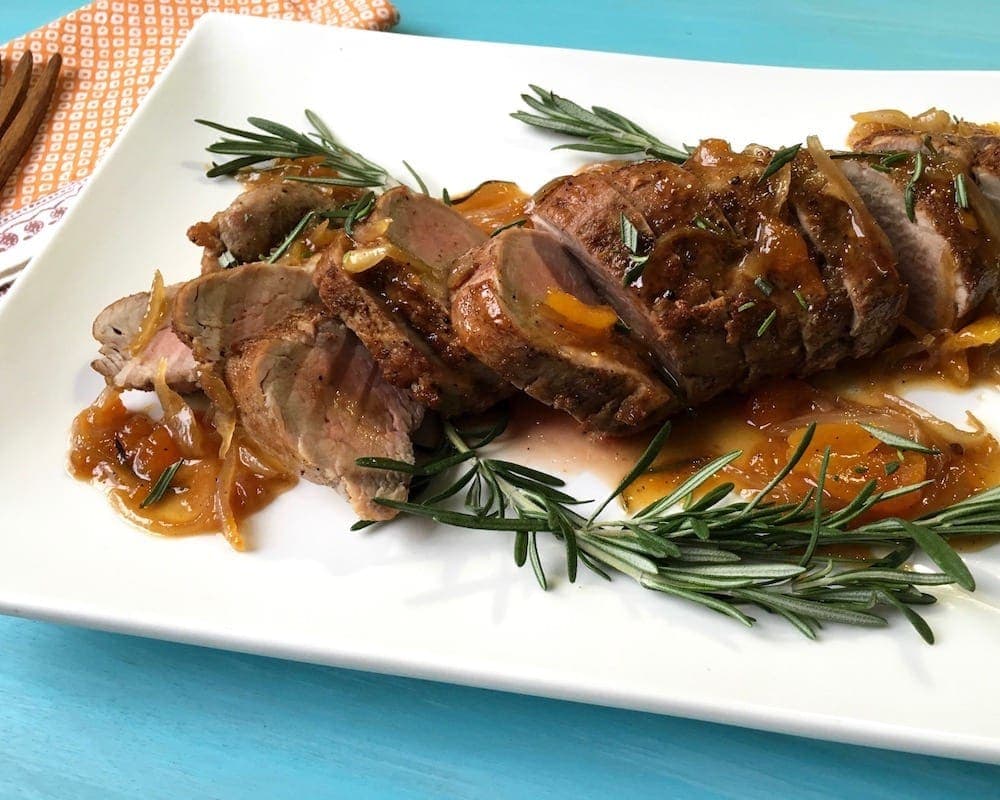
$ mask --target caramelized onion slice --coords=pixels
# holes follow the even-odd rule
[[[818,169],[828,181],[828,186],[834,194],[846,203],[850,209],[856,225],[864,236],[870,238],[875,238],[882,232],[875,228],[870,213],[857,191],[823,148],[818,137],[814,135],[807,137],[807,149]]]
[[[941,345],[942,352],[954,352],[986,346],[991,346],[1000,341],[1000,316],[994,314],[986,315],[964,327],[956,332],[947,334]]]
[[[236,426],[236,412],[235,403],[227,387],[223,381],[209,365],[198,365],[198,383],[213,406],[213,425],[220,436],[221,442],[219,453],[219,457],[225,457],[231,445]]]
[[[147,307],[136,335],[129,346],[129,352],[131,356],[135,356],[147,346],[157,332],[163,325],[169,311],[163,278],[159,270],[156,270],[152,282]]]
[[[214,500],[216,516],[223,534],[232,547],[239,552],[245,550],[245,541],[240,532],[235,514],[233,510],[231,498],[236,484],[237,471],[240,461],[239,448],[230,448],[224,458],[217,482],[217,487]]]
[[[154,388],[163,411],[162,421],[185,458],[202,458],[206,453],[206,444],[204,435],[195,417],[193,409],[187,404],[181,396],[168,387],[165,379],[167,363],[165,358],[160,358],[154,380]]]

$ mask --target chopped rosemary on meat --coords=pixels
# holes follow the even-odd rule
[[[886,463],[884,467],[885,473],[888,477],[896,473],[899,469],[902,464],[898,461],[892,461]]]
[[[403,160],[402,163],[407,170],[415,180],[421,192],[425,195],[429,195],[429,191],[425,182],[422,178],[407,161]]]
[[[521,94],[522,100],[537,113],[518,111],[511,114],[513,118],[532,126],[582,139],[586,142],[560,145],[552,149],[565,149],[614,155],[642,154],[658,159],[680,163],[687,161],[688,153],[666,144],[629,119],[606,108],[595,106],[588,110],[573,102],[532,84],[530,88],[534,94]]]
[[[588,515],[579,508],[586,504],[564,492],[564,482],[555,476],[482,453],[504,430],[505,420],[486,431],[463,431],[445,421],[443,445],[423,464],[415,465],[374,457],[357,460],[362,467],[410,472],[422,484],[408,502],[379,498],[378,504],[456,527],[512,533],[515,565],[530,563],[540,586],[550,585],[538,549],[538,535],[549,534],[564,544],[567,577],[574,582],[580,563],[607,580],[614,571],[632,578],[644,587],[715,610],[750,626],[756,620],[742,609],[751,605],[779,615],[812,640],[824,621],[880,628],[888,624],[882,610],[899,610],[928,643],[933,643],[932,631],[912,607],[936,602],[918,587],[953,584],[974,590],[974,579],[963,562],[943,537],[1000,532],[995,519],[1000,507],[1000,489],[992,489],[911,522],[895,518],[857,524],[875,505],[921,489],[922,483],[880,493],[874,480],[868,480],[853,502],[839,510],[824,509],[821,499],[829,453],[827,449],[818,485],[797,503],[773,503],[766,499],[808,451],[816,426],[811,424],[789,460],[768,485],[748,499],[734,497],[732,483],[723,483],[695,498],[695,493],[742,453],[738,450],[719,456],[667,494],[625,519],[599,519],[601,513],[653,464],[671,429],[667,423],[616,489]],[[826,552],[830,545],[874,546],[881,553],[847,558]],[[938,572],[913,571],[906,564],[918,547],[939,568]]]
[[[495,228],[490,234],[490,238],[494,237],[508,229],[516,227],[520,227],[526,224],[528,218],[520,218]]]
[[[701,215],[696,215],[693,220],[693,225],[699,229],[718,235],[723,235],[725,232],[721,226],[705,217]]]
[[[368,217],[374,209],[376,204],[376,197],[374,192],[370,191],[353,203],[348,204],[338,209],[336,213],[342,211],[345,213],[343,225],[345,231],[349,236],[353,236],[355,223],[362,221]]]
[[[809,305],[807,301],[798,288],[793,289],[793,294],[803,309],[807,310],[809,309]]]
[[[640,278],[644,271],[649,255],[641,255],[638,251],[638,232],[633,223],[626,217],[624,213],[620,213],[620,232],[621,240],[628,251],[630,265],[625,271],[623,278],[623,284],[627,286],[631,285]]]
[[[778,171],[786,164],[793,160],[801,149],[801,143],[788,147],[782,148],[775,152],[759,179],[759,182],[763,182]]]
[[[777,309],[772,309],[757,330],[756,335],[758,338],[764,335],[774,321],[777,315]]]
[[[453,205],[453,202],[449,192],[446,187],[442,187],[442,201],[445,205],[449,206]]]
[[[963,210],[968,210],[969,206],[965,177],[964,173],[958,173],[954,179],[956,204]]]
[[[897,454],[902,462],[902,451],[911,451],[926,454],[937,454],[941,451],[911,440],[887,430],[865,423],[858,423],[866,432],[879,441],[897,449]]]
[[[882,156],[879,161],[880,165],[886,168],[890,168],[908,159],[911,155],[911,153],[907,151],[897,151]]]
[[[275,263],[288,249],[302,233],[309,224],[318,216],[318,212],[314,210],[309,210],[296,224],[281,243],[275,248],[267,259],[267,263]]]
[[[774,289],[773,285],[764,278],[759,276],[754,279],[755,286],[766,296],[770,296],[773,293]]]
[[[923,175],[924,167],[924,158],[922,153],[918,151],[914,155],[914,164],[911,176],[904,190],[904,199],[907,218],[914,223],[916,222],[915,209],[915,189],[917,183]]]
[[[165,468],[151,488],[148,494],[140,504],[139,508],[146,508],[160,501],[170,486],[178,470],[183,463],[183,459],[180,459]]]
[[[737,310],[739,312],[743,312],[752,308],[756,306],[756,301],[749,301],[740,305]]]
[[[360,187],[383,187],[391,180],[386,169],[339,143],[324,122],[312,111],[306,109],[305,114],[313,129],[303,134],[277,122],[257,117],[250,117],[246,120],[257,131],[240,129],[197,118],[197,123],[226,134],[206,149],[213,154],[233,155],[238,157],[221,164],[215,164],[205,173],[209,178],[235,174],[244,169],[282,158],[322,157],[322,165],[335,170],[339,177],[319,178],[289,176],[288,180]]]

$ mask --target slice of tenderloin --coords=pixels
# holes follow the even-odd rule
[[[447,362],[403,317],[392,310],[384,298],[355,281],[341,266],[341,254],[332,249],[322,255],[318,266],[321,296],[326,307],[346,325],[360,339],[380,368],[382,374],[389,383],[406,391],[417,401],[447,417],[486,410],[508,394],[508,390],[498,390],[496,374],[468,355],[467,368]]]
[[[195,360],[204,363],[213,363],[226,358],[235,344],[259,334],[301,308],[319,305],[319,295],[314,285],[312,271],[306,268],[260,263],[254,263],[201,276],[179,286],[172,307],[172,326],[178,337],[192,348]]]
[[[986,131],[964,135],[956,133],[939,133],[931,134],[899,128],[872,133],[853,142],[853,150],[860,152],[879,152],[922,151],[925,155],[942,154],[961,163],[978,184],[986,198],[993,204],[995,210],[1000,214],[1000,135]]]
[[[92,330],[94,338],[100,343],[100,356],[91,363],[93,369],[104,376],[108,384],[123,389],[152,390],[154,377],[161,359],[166,359],[166,382],[178,392],[192,392],[197,386],[197,364],[188,345],[179,339],[167,323],[156,332],[141,351],[133,355],[130,349],[137,336],[149,302],[149,293],[141,292],[122,298],[104,308],[95,319]],[[166,300],[171,304],[182,284],[175,284],[165,288]]]
[[[203,272],[211,272],[222,268],[219,258],[227,251],[238,264],[263,260],[290,232],[309,211],[330,208],[338,204],[335,199],[319,190],[303,183],[282,181],[247,188],[224,210],[216,214],[211,221],[195,223],[188,231],[188,239],[205,249],[202,264]]]
[[[634,350],[630,339],[615,329],[617,315],[600,300],[578,263],[552,235],[538,230],[509,229],[459,260],[451,317],[461,343],[510,382],[538,400],[570,414],[591,432],[622,435],[653,425],[683,406],[655,374],[649,364]],[[552,302],[554,295],[570,303],[571,314]]]
[[[906,313],[911,319],[930,329],[951,329],[961,324],[998,283],[997,263],[1000,258],[1000,241],[986,231],[996,230],[996,217],[991,205],[984,201],[975,212],[960,207],[956,201],[955,176],[963,173],[963,164],[940,153],[923,155],[924,165],[922,174],[912,185],[914,221],[907,216],[906,192],[915,171],[915,155],[887,169],[864,158],[840,159],[838,165],[857,190],[892,244],[901,277],[910,290]],[[969,182],[968,191],[974,193],[979,190]]]
[[[446,416],[483,411],[511,393],[511,387],[461,345],[452,326],[449,284],[455,259],[484,242],[486,236],[452,208],[437,200],[400,186],[383,194],[367,221],[354,232],[357,249],[347,254],[332,246],[320,260],[320,290],[324,303],[356,333],[370,350],[390,382],[411,392],[416,399]],[[356,267],[361,257],[372,261]]]
[[[236,405],[241,423],[251,439],[308,481],[332,487],[346,496],[361,519],[385,520],[397,513],[374,502],[376,496],[401,501],[407,498],[409,476],[404,473],[358,467],[354,461],[361,456],[372,456],[414,463],[411,436],[421,422],[424,409],[405,394],[385,381],[364,346],[342,323],[317,310],[299,312],[258,337],[242,342],[225,364],[225,378]]]
[[[836,307],[839,320],[846,321],[848,330],[839,329],[847,353],[832,347],[825,350],[832,358],[819,368],[833,367],[840,355],[847,354],[860,358],[877,352],[893,334],[906,303],[907,289],[900,279],[891,243],[868,209],[831,159],[822,156],[818,165],[811,152],[803,149],[792,164],[789,200],[799,226],[805,234],[819,261],[827,296],[825,301],[810,306],[809,313],[824,321]],[[849,318],[840,313],[846,299]]]

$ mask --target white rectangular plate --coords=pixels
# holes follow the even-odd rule
[[[548,151],[553,140],[509,118],[529,82],[627,113],[672,142],[693,142],[706,135],[781,145],[818,132],[828,146],[842,146],[852,111],[889,106],[918,111],[935,103],[976,121],[998,117],[996,74],[836,72],[738,66],[366,33],[219,15],[202,21],[103,163],[57,235],[17,284],[0,312],[0,611],[252,652],[676,714],[826,738],[987,760],[1000,759],[1000,614],[1000,550],[968,556],[981,588],[973,595],[947,589],[929,615],[940,642],[928,648],[901,619],[885,632],[829,626],[813,644],[785,625],[764,619],[752,632],[714,614],[637,588],[622,578],[609,585],[585,573],[571,586],[560,573],[558,552],[549,553],[554,589],[542,594],[529,570],[514,571],[509,540],[502,534],[454,531],[407,521],[360,534],[347,532],[354,515],[334,492],[305,484],[282,497],[248,525],[254,551],[237,555],[218,535],[171,541],[139,533],[117,518],[99,492],[70,478],[65,468],[68,427],[73,416],[97,395],[102,382],[87,366],[96,349],[88,331],[97,311],[116,297],[145,288],[155,267],[171,282],[197,274],[199,254],[183,235],[188,225],[229,204],[236,184],[203,178],[211,132],[192,123],[197,116],[236,124],[249,115],[303,123],[302,109],[315,108],[345,141],[399,172],[405,157],[433,184],[457,192],[492,176],[514,179],[530,190],[582,163],[579,155]],[[995,392],[929,397],[935,408],[955,418],[973,406],[998,430]]]

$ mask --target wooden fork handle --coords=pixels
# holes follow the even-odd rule
[[[30,146],[43,119],[56,87],[62,60],[58,53],[51,57],[36,83],[28,92],[23,104],[16,114],[7,131],[0,135],[0,188],[5,183],[19,163]]]
[[[10,82],[6,84],[0,92],[0,137],[6,131],[22,104],[29,88],[33,65],[33,57],[31,52],[27,51],[21,57],[12,75]]]

